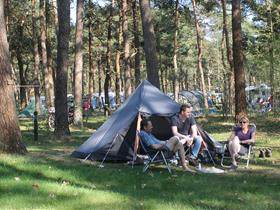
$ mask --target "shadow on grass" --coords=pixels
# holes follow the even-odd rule
[[[81,162],[78,160],[66,157],[60,160],[56,160],[40,156],[35,159],[33,155],[27,155],[26,161],[36,165],[36,169],[19,167],[9,164],[5,164],[1,163],[2,173],[4,177],[13,179],[15,175],[24,177],[22,179],[32,180],[39,183],[44,182],[53,183],[58,187],[66,182],[68,185],[77,189],[85,189],[94,195],[94,190],[100,190],[106,192],[113,192],[124,196],[134,203],[134,208],[141,208],[141,201],[145,210],[145,201],[153,200],[164,205],[169,205],[173,203],[179,207],[192,207],[196,209],[237,209],[241,206],[247,206],[247,209],[254,209],[256,205],[261,209],[276,209],[280,207],[279,198],[280,176],[272,176],[254,171],[242,170],[238,172],[220,175],[208,174],[197,174],[193,175],[174,169],[174,175],[170,176],[164,168],[154,168],[148,173],[142,173],[142,166],[136,166],[132,169],[131,167],[121,164],[112,164],[106,163],[104,168],[97,168],[98,163]],[[13,189],[0,189],[1,195],[6,195],[10,193],[17,195],[26,196],[34,191],[31,185],[27,188],[23,186]],[[48,197],[52,191],[46,191],[38,189],[38,196],[43,199],[43,197]],[[59,194],[56,196],[62,196],[60,202],[67,202],[72,200],[74,196],[64,196]],[[81,210],[89,205],[85,203],[80,203]],[[273,205],[262,203],[259,199],[264,199]],[[52,175],[51,171],[61,172],[58,175]],[[102,209],[110,208],[111,204],[105,205]],[[248,199],[253,203],[248,205]],[[125,207],[129,208],[129,205]]]
[[[241,169],[236,172],[218,175],[212,174],[198,174],[192,175],[173,168],[174,173],[171,177],[164,168],[154,168],[148,173],[142,173],[142,166],[131,167],[123,164],[113,164],[105,163],[105,168],[99,168],[97,162],[84,162],[69,157],[71,151],[85,141],[91,133],[87,131],[74,131],[68,139],[60,140],[53,139],[49,131],[41,130],[38,142],[34,142],[31,130],[23,131],[24,140],[27,144],[30,152],[24,157],[24,163],[8,163],[0,161],[0,172],[7,180],[13,180],[16,176],[20,176],[22,180],[31,180],[20,184],[0,187],[1,198],[11,196],[23,197],[27,204],[34,195],[38,196],[37,200],[30,204],[33,209],[48,205],[54,207],[50,209],[62,209],[69,202],[72,209],[179,209],[280,209],[280,191],[279,164],[269,164],[265,161],[259,161],[251,166],[260,168],[259,169],[245,170]],[[226,121],[219,117],[210,117],[206,119],[201,119],[201,123],[207,132],[230,132],[232,127],[231,120]],[[123,203],[116,207],[114,200],[94,199],[100,192],[105,194],[110,193],[121,196]],[[65,182],[68,188],[73,188],[77,195],[66,195],[58,190]],[[97,128],[105,121],[102,119],[89,119],[89,127]],[[53,186],[50,190],[45,187],[34,188],[31,183],[39,183],[40,187],[44,183],[48,183]],[[81,199],[85,194],[95,202],[91,202]],[[73,202],[80,195],[81,202]],[[255,118],[256,123],[259,129],[259,119]],[[277,173],[266,172],[271,168]],[[53,198],[54,193],[57,199]]]

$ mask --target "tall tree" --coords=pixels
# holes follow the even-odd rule
[[[84,0],[77,0],[76,15],[76,25],[75,46],[75,59],[74,80],[74,97],[75,103],[74,120],[74,124],[79,127],[83,127],[82,103],[82,97],[83,83],[82,81],[83,75],[83,25],[84,2]]]
[[[56,109],[55,118],[55,134],[58,138],[69,135],[70,133],[68,121],[67,93],[68,68],[68,52],[69,46],[70,24],[70,0],[59,0],[58,3],[58,26],[59,24],[57,38],[58,42],[57,49],[57,70],[56,75],[55,98],[55,111]]]
[[[90,1],[89,0],[88,7],[88,13],[87,11],[88,19],[88,42],[89,66],[89,91],[90,99],[93,99],[93,96],[96,90],[95,85],[95,68],[93,64],[93,43],[92,24],[92,19],[91,15],[93,11],[93,3]]]
[[[47,67],[48,71],[47,75],[48,79],[48,90],[51,100],[51,106],[54,107],[54,89],[55,77],[56,73],[53,63],[53,57],[55,57],[52,53],[52,46],[53,44],[51,40],[52,40],[52,36],[53,30],[51,27],[52,25],[52,21],[51,14],[55,12],[56,14],[57,7],[53,8],[50,4],[46,4],[46,13],[45,11],[46,17],[46,39],[47,59]],[[57,35],[57,31],[55,27],[55,35]]]
[[[106,60],[105,77],[104,88],[105,102],[106,106],[110,107],[109,93],[109,89],[111,77],[111,61],[112,35],[112,20],[113,16],[114,0],[112,0],[110,5],[109,8],[108,26],[107,29],[107,43],[106,56]],[[108,109],[104,109],[105,113],[107,110]]]
[[[234,67],[232,54],[232,50],[231,45],[229,39],[229,34],[227,20],[227,12],[226,8],[227,2],[226,0],[221,0],[223,13],[223,37],[225,40],[227,60],[230,68],[225,75],[225,90],[226,106],[224,106],[230,110],[228,110],[232,115],[233,113],[233,107],[232,107],[234,103],[233,104],[234,98]]]
[[[15,85],[12,79],[12,73],[10,60],[9,49],[9,45],[7,39],[4,14],[4,0],[0,0],[0,116],[1,114],[0,121],[0,153],[4,151],[10,153],[23,153],[27,152],[26,148],[20,139],[22,139],[19,124],[18,118],[16,112],[16,108],[14,86]]]
[[[268,9],[269,17],[269,28],[270,26],[269,35],[269,55],[270,73],[271,94],[273,96],[272,101],[273,107],[272,105],[272,110],[275,111],[276,109],[275,103],[276,101],[276,90],[275,79],[274,74],[275,76],[274,53],[274,41],[275,43],[274,36],[274,29],[272,9],[272,3],[273,2],[269,1],[267,7],[268,5],[267,11]],[[279,5],[279,9],[280,11],[280,7]]]
[[[135,87],[136,87],[140,84],[141,80],[140,69],[140,47],[139,30],[139,23],[138,25],[139,19],[137,0],[133,0],[132,3],[133,22],[133,28],[134,42],[133,40],[135,51],[134,61],[135,77]]]
[[[4,9],[5,19],[6,31],[9,35],[9,18],[10,12],[9,14],[10,6],[10,0],[5,0],[4,3]]]
[[[195,22],[196,31],[197,39],[197,47],[198,51],[197,60],[197,65],[198,75],[200,75],[200,81],[203,94],[204,98],[204,105],[207,110],[208,108],[208,103],[206,90],[204,77],[204,73],[202,63],[202,42],[201,31],[199,21],[197,15],[197,13],[196,0],[192,0],[193,9]]]
[[[142,23],[143,32],[144,40],[144,48],[146,61],[147,73],[147,77],[150,82],[155,86],[159,88],[160,88],[159,78],[158,71],[158,62],[156,46],[156,38],[152,21],[152,14],[150,8],[150,1],[148,0],[140,0],[140,7]]]
[[[175,101],[178,101],[179,88],[178,75],[178,69],[177,58],[178,42],[177,38],[178,39],[179,21],[179,0],[176,0],[175,5],[175,29],[173,43],[173,61],[174,73],[173,77],[174,93],[174,97]]]
[[[36,109],[37,113],[40,113],[40,73],[39,64],[40,66],[40,61],[38,45],[37,26],[37,18],[36,5],[37,1],[36,0],[32,0],[32,35],[33,47],[34,65],[34,76],[35,94],[35,111]]]
[[[232,23],[233,53],[234,68],[235,88],[235,114],[236,116],[241,113],[246,113],[246,104],[245,85],[245,81],[244,62],[244,58],[242,46],[241,22],[241,17],[240,0],[233,0],[232,3]]]
[[[19,72],[20,86],[20,109],[22,109],[26,107],[27,103],[27,97],[26,84],[27,86],[25,75],[24,65],[22,48],[23,42],[23,27],[22,23],[17,26],[17,32],[19,36],[20,39],[18,40],[16,50],[16,55],[18,67]]]
[[[129,40],[128,21],[128,17],[127,12],[128,14],[128,9],[127,0],[122,0],[122,8],[121,6],[122,14],[122,31],[123,39],[124,61],[124,81],[125,85],[124,86],[125,98],[126,98],[130,95],[132,90],[131,87],[131,79],[130,60],[130,51]]]
[[[45,95],[47,108],[53,106],[52,99],[53,95],[53,82],[52,71],[49,71],[47,64],[47,58],[46,39],[46,15],[45,17],[46,11],[46,4],[45,0],[40,0],[40,26],[41,32],[40,30],[41,45],[42,63],[44,75],[45,91]]]
[[[57,0],[52,0],[51,2],[52,2],[53,10],[55,25],[55,29],[57,34],[58,32],[58,26],[59,22],[58,18],[58,14],[57,10],[58,12],[58,7]]]
[[[116,100],[116,104],[118,104],[118,106],[121,102],[121,98],[120,94],[121,90],[121,75],[120,60],[122,47],[121,42],[122,44],[122,13],[120,9],[119,11],[119,16],[118,27],[117,38],[117,42],[115,58],[115,84]]]

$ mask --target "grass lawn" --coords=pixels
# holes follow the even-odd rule
[[[71,152],[91,135],[106,119],[101,116],[90,117],[85,129],[79,130],[71,127],[71,137],[61,140],[53,139],[51,132],[46,129],[45,122],[40,122],[39,137],[37,142],[33,142],[32,125],[30,121],[21,121],[23,140],[27,146],[29,153],[23,156],[0,154],[0,209],[37,209],[59,210],[70,209],[76,210],[93,209],[201,209],[251,209],[255,210],[274,209],[280,209],[280,121],[279,116],[251,116],[251,121],[257,124],[257,142],[256,147],[271,147],[273,151],[273,157],[264,159],[257,156],[252,160],[248,169],[241,167],[235,172],[230,172],[223,174],[191,174],[182,172],[179,168],[173,168],[173,175],[169,175],[166,169],[160,167],[154,168],[147,173],[142,173],[142,166],[136,166],[132,167],[123,163],[118,164],[106,163],[104,168],[100,168],[98,162],[83,161],[70,157]],[[221,117],[209,116],[210,117],[198,119],[205,129],[218,140],[224,140],[229,136],[232,125],[232,120],[226,120]]]

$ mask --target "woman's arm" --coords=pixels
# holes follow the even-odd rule
[[[227,140],[228,142],[232,141],[235,136],[235,132],[233,131],[230,136]]]
[[[244,140],[240,143],[245,143],[246,144],[251,143],[255,143],[255,137],[256,133],[254,131],[251,136],[251,139],[245,140]]]

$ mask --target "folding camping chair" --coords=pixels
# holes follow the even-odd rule
[[[150,147],[143,141],[142,141],[140,137],[140,143],[142,148],[147,155],[148,159],[145,161],[144,160],[144,165],[143,172],[146,172],[149,167],[153,164],[160,164],[164,163],[166,167],[170,174],[172,174],[170,164],[171,160],[174,160],[175,154],[172,150],[171,152],[167,147],[164,147],[159,149],[155,149]]]
[[[204,157],[206,154],[208,161],[207,159],[207,163],[211,163],[210,162],[215,166],[215,162],[213,157],[209,150],[207,145],[203,139],[199,153],[198,158],[199,159],[202,161],[203,161],[202,159],[206,157]],[[185,154],[188,160],[191,153],[191,152],[193,145],[189,146],[185,146]]]
[[[205,138],[209,138],[209,136],[206,131],[203,130],[201,126],[197,124],[197,132],[200,137],[201,135],[202,140],[201,149],[200,147],[199,156],[201,160],[201,158],[205,158],[204,156],[206,155],[208,160],[207,162],[211,162],[215,167],[215,162],[213,157],[208,148],[208,146],[205,140]],[[186,157],[190,157],[188,156],[192,153],[191,152],[193,145],[191,146],[185,146],[185,151]],[[204,153],[205,155],[203,155]]]
[[[248,168],[252,153],[253,154],[255,143],[250,143],[248,144],[240,144],[243,146],[247,148],[247,152],[244,154],[239,154],[241,159],[246,160],[246,164],[245,168]],[[230,159],[231,157],[228,148],[228,143],[226,142],[224,142],[224,153],[222,155],[221,161],[221,165],[222,167],[226,167],[228,166],[224,164],[224,160],[226,159]],[[256,130],[256,125],[254,124],[249,124],[249,128],[250,127]]]

